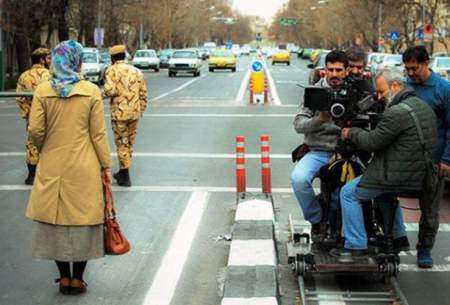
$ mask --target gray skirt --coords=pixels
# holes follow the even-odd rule
[[[103,224],[87,226],[71,226],[55,225],[34,221],[32,231],[32,257],[38,259],[59,260],[57,261],[73,262],[84,261],[104,257]]]

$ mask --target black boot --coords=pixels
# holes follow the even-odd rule
[[[33,185],[35,177],[36,167],[36,165],[27,164],[28,170],[28,176],[25,180],[25,184],[28,185]]]
[[[131,187],[131,183],[129,175],[129,169],[123,169],[122,177],[122,181],[120,182],[123,184],[119,184],[119,185],[127,187]]]
[[[127,187],[131,186],[131,182],[129,177],[129,173],[128,169],[120,169],[119,172],[115,173],[113,176],[117,181],[117,183],[118,185]]]

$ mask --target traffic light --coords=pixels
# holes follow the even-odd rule
[[[256,36],[256,41],[258,42],[262,41],[262,38],[261,33],[257,33]]]
[[[433,29],[431,24],[430,23],[426,23],[428,24],[425,24],[424,29],[424,34],[432,34]]]

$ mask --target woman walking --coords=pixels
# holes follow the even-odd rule
[[[56,46],[52,53],[51,81],[42,83],[35,90],[30,118],[29,131],[31,141],[37,146],[41,156],[37,169],[36,179],[32,189],[27,209],[26,216],[34,221],[32,233],[32,258],[54,260],[60,272],[59,283],[59,291],[64,294],[77,294],[86,292],[86,284],[83,280],[83,274],[88,260],[103,257],[104,253],[103,235],[104,205],[102,179],[111,184],[111,170],[112,160],[105,125],[103,103],[98,87],[82,78],[80,74],[82,59],[82,47],[78,42],[68,40]]]

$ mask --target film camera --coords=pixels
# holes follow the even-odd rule
[[[336,124],[342,127],[358,126],[359,127],[369,127],[376,119],[376,114],[381,111],[377,108],[381,105],[377,101],[376,96],[368,86],[366,81],[352,78],[348,78],[343,88],[337,89],[318,87],[305,87],[304,102],[304,106],[314,111],[328,111]]]

